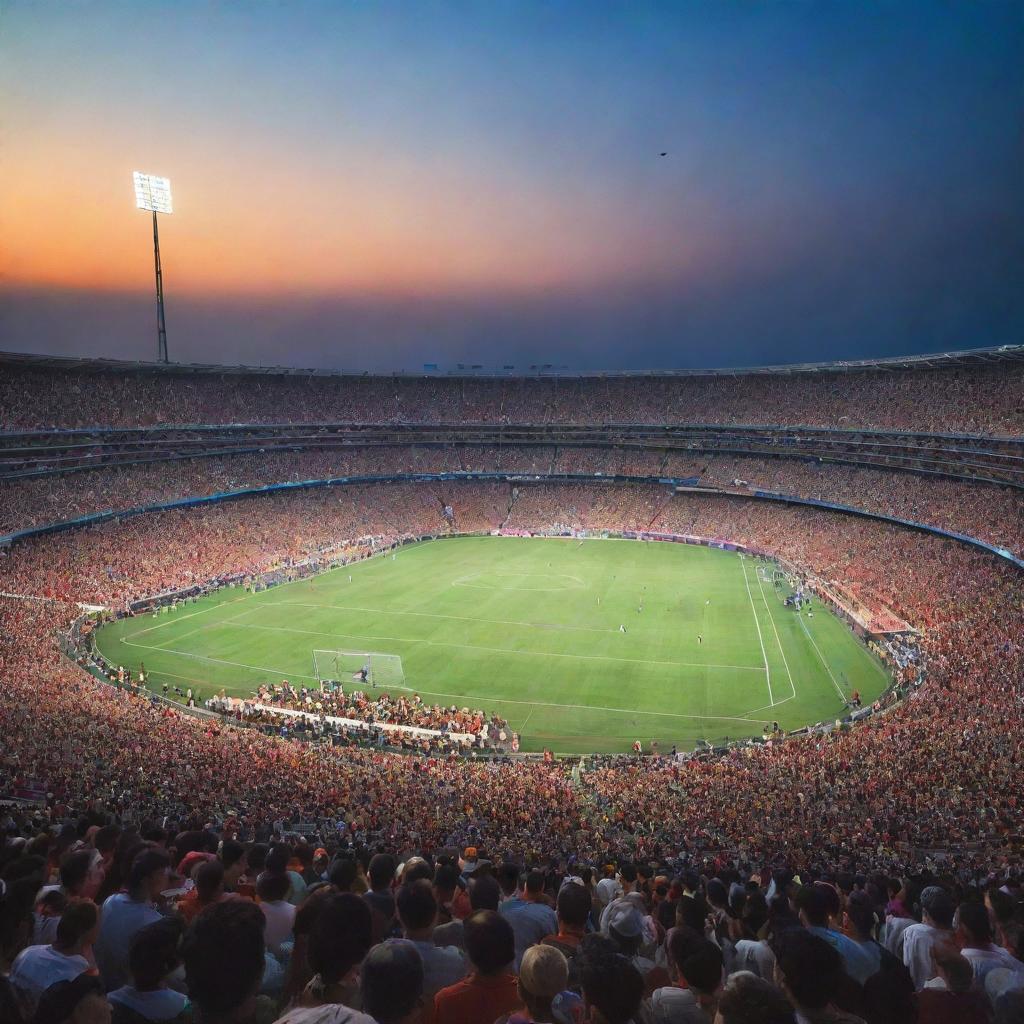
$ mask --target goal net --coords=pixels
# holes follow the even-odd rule
[[[347,687],[353,680],[362,681],[362,673],[366,672],[366,683],[372,686],[400,686],[405,682],[401,657],[397,655],[346,650],[312,650],[314,674],[319,682],[330,681],[340,682]]]

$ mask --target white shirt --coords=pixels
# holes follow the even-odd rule
[[[57,982],[74,979],[89,968],[89,962],[82,955],[66,955],[57,951],[50,945],[36,945],[25,948],[15,959],[9,977],[10,983],[18,992],[30,1016],[34,1013],[40,997],[44,991]]]
[[[932,956],[932,949],[937,942],[951,935],[949,930],[937,928],[927,924],[922,923],[909,926],[903,933],[903,960],[913,979],[916,990],[920,991],[935,974]]]
[[[987,949],[973,948],[961,948],[961,954],[971,963],[974,974],[975,980],[979,988],[984,989],[988,974],[993,970],[1001,968],[1010,970],[1021,975],[1021,980],[1020,984],[1024,985],[1024,963],[1015,959],[1006,949],[992,944]]]
[[[258,904],[266,919],[265,940],[267,948],[274,952],[278,951],[283,943],[292,936],[296,907],[285,900],[265,901]]]

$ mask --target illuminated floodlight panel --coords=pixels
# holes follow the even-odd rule
[[[165,214],[172,214],[172,199],[169,179],[145,174],[135,171],[133,175],[137,208],[148,211]]]

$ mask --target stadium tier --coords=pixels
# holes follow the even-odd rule
[[[296,857],[304,879],[351,891],[371,855],[424,853],[443,904],[448,870],[462,887],[482,860],[541,869],[529,884],[557,902],[564,875],[599,902],[649,869],[637,914],[646,929],[689,920],[687,900],[709,897],[715,949],[735,958],[748,902],[752,941],[769,880],[779,914],[789,894],[811,924],[823,919],[812,897],[859,892],[903,933],[916,886],[967,899],[991,882],[1019,895],[1024,727],[1024,543],[1016,448],[1021,439],[1021,363],[972,356],[925,363],[716,376],[519,380],[354,377],[5,362],[0,529],[10,535],[0,562],[0,768],[8,834],[30,839],[3,851],[8,890],[35,853],[54,871],[68,850],[103,848],[106,893],[145,841],[230,862],[236,836],[253,858],[229,886],[276,906],[276,859]],[[727,747],[703,724],[672,752],[672,729],[636,727],[641,752],[524,756],[531,735],[554,736],[571,719],[602,710],[612,751],[641,716],[721,718],[713,679],[724,668],[767,688],[767,700],[743,704]],[[875,690],[853,695],[831,657],[874,658],[831,613],[842,614],[887,659]],[[802,692],[817,650],[827,716],[794,722],[772,684]],[[554,702],[555,687],[589,685],[598,669],[558,670],[556,658],[605,660],[602,707]],[[642,665],[682,667],[677,683],[700,679],[699,712],[684,716]],[[481,652],[536,657],[513,697]],[[287,666],[287,686],[272,668],[246,693],[212,666]],[[687,622],[685,657],[669,645],[664,622]],[[209,880],[169,897],[191,914]],[[1020,950],[1013,911],[999,923],[1002,942]],[[751,662],[729,627],[742,609]],[[459,679],[475,665],[487,686],[458,691]],[[597,538],[699,539],[705,546]],[[459,897],[489,906],[485,884]],[[627,436],[623,424],[666,427]],[[672,549],[704,560],[676,564]],[[729,435],[727,426],[772,423]],[[286,599],[295,618],[275,617]]]

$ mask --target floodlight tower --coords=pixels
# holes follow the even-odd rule
[[[161,263],[159,243],[157,213],[163,213],[169,215],[173,212],[170,184],[169,179],[145,174],[135,171],[133,177],[137,208],[152,212],[157,300],[158,350],[158,362],[169,363],[165,322]]]

